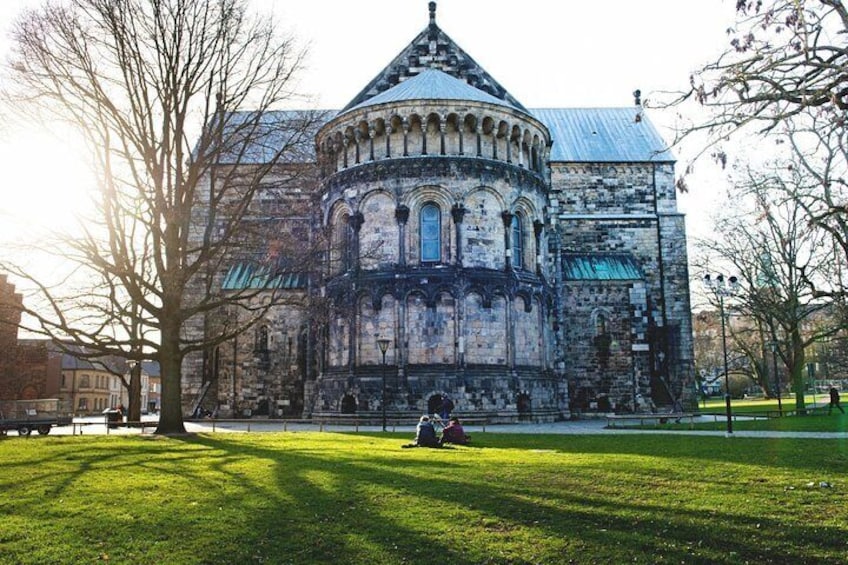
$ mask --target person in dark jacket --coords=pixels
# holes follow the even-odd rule
[[[448,425],[443,430],[441,441],[442,444],[451,443],[465,445],[469,442],[470,438],[465,432],[458,418],[451,418]]]
[[[829,388],[830,399],[830,403],[828,407],[828,414],[830,415],[834,406],[839,409],[840,412],[844,414],[845,412],[840,403],[840,398],[839,391],[834,387]]]
[[[442,400],[439,415],[443,421],[447,421],[450,417],[451,413],[454,408],[454,403],[449,397],[445,395]]]
[[[436,434],[435,428],[427,415],[421,416],[421,417],[416,429],[416,436],[414,442],[403,446],[404,447],[428,447],[435,448],[440,447],[439,439]]]

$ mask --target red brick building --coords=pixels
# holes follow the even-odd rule
[[[0,399],[5,400],[31,399],[50,397],[54,391],[48,382],[48,342],[44,340],[18,340],[18,327],[21,320],[23,305],[22,295],[16,292],[15,286],[8,281],[6,275],[0,274]]]

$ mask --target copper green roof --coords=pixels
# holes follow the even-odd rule
[[[222,290],[246,290],[251,289],[255,290],[268,289],[301,289],[306,287],[306,275],[302,273],[279,273],[272,276],[269,271],[268,267],[243,263],[239,263],[232,266],[227,273],[222,283]]]
[[[563,253],[562,258],[563,280],[640,280],[644,278],[636,259],[630,254],[579,254]]]

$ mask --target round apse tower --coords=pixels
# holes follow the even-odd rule
[[[454,414],[500,421],[549,421],[561,414],[559,384],[552,371],[552,295],[547,278],[545,212],[550,136],[545,126],[522,108],[431,67],[340,113],[320,130],[316,140],[321,177],[323,222],[328,236],[328,260],[322,292],[329,304],[329,320],[321,338],[324,352],[314,392],[312,417],[341,417],[375,421],[385,412],[392,420],[437,412],[445,395],[454,403]]]

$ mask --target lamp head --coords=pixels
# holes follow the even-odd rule
[[[385,354],[387,352],[390,342],[390,340],[386,339],[377,339],[377,343],[381,353]]]

